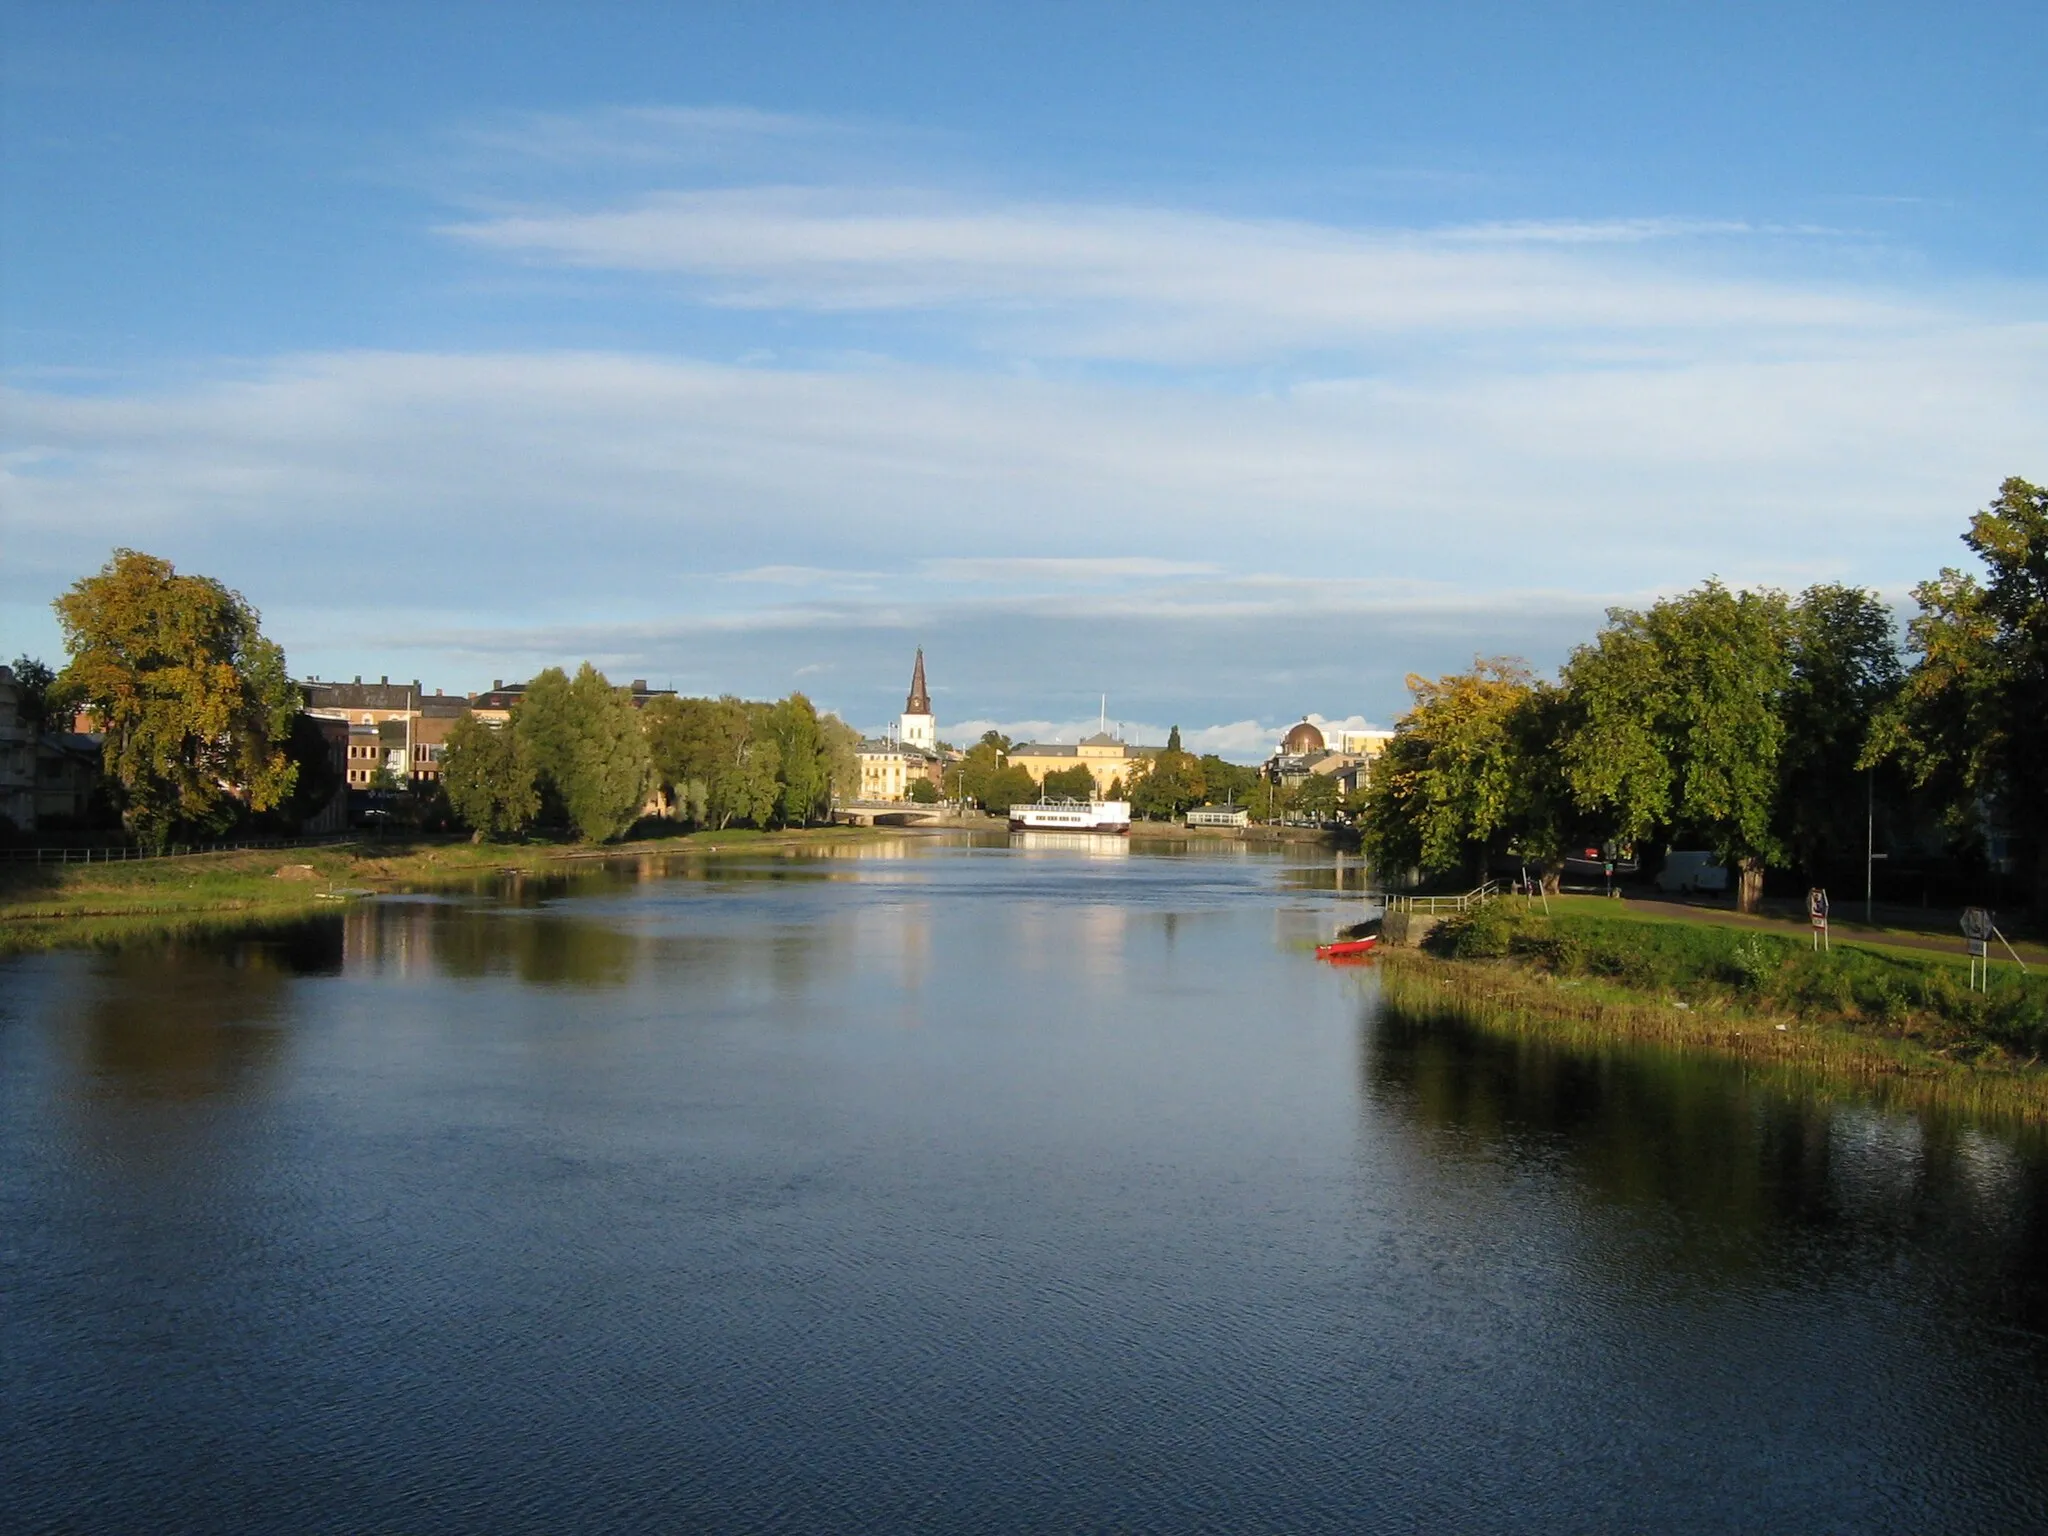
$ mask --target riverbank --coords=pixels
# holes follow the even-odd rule
[[[823,827],[775,832],[710,831],[606,845],[385,839],[282,850],[250,850],[108,864],[0,864],[0,954],[122,941],[243,925],[293,921],[333,907],[355,895],[462,887],[508,873],[560,873],[596,861],[759,850],[784,850],[869,842],[898,833],[857,828]]]
[[[1770,1073],[1798,1077],[1807,1088],[1832,1085],[1883,1101],[2048,1121],[2048,977],[1999,966],[1985,992],[1970,991],[1965,959],[1883,944],[1837,944],[1831,952],[1814,952],[1809,941],[1715,924],[1523,911],[1499,903],[1434,930],[1422,951],[1389,950],[1381,962],[1382,995],[1390,1008],[1411,1019],[1456,1021],[1499,1033],[1538,1035],[1588,1047],[1625,1039],[1734,1057]]]
[[[1225,827],[1189,827],[1179,822],[1134,819],[1129,832],[1133,840],[1191,842],[1289,843],[1318,845],[1349,850],[1357,848],[1357,834],[1351,829],[1283,826],[1254,823],[1241,828]]]

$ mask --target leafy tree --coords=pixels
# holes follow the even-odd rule
[[[991,798],[995,780],[1007,765],[1007,747],[998,733],[990,730],[963,757],[960,766],[962,793],[965,798],[992,810],[997,808]],[[1007,799],[1002,808],[1007,809]]]
[[[720,700],[728,708],[721,714],[727,757],[710,779],[708,804],[713,823],[722,828],[736,821],[759,827],[771,826],[781,803],[783,787],[779,745],[767,729],[768,706],[743,704],[736,700]]]
[[[2015,477],[2005,480],[1991,506],[1975,515],[1964,541],[1985,567],[1984,580],[1949,567],[1913,591],[1919,611],[1907,630],[1912,666],[1895,703],[1882,714],[1867,760],[1894,759],[1904,766],[1915,786],[1931,794],[1959,843],[1975,842],[1988,814],[2006,825],[2034,861],[2035,911],[2048,911],[2048,491]]]
[[[1092,800],[1095,793],[1095,779],[1087,767],[1078,763],[1072,767],[1048,772],[1043,779],[1042,790],[1047,797],[1061,796],[1081,800]]]
[[[1180,729],[1176,723],[1170,729],[1169,736],[1165,750],[1170,752],[1179,753],[1183,751],[1182,739]]]
[[[1378,868],[1444,871],[1463,867],[1480,874],[1488,847],[1509,848],[1520,835],[1536,846],[1521,850],[1542,861],[1555,858],[1554,800],[1547,742],[1538,739],[1551,704],[1547,693],[1519,660],[1477,659],[1471,671],[1430,680],[1411,675],[1407,681],[1415,704],[1396,724],[1394,737],[1375,765],[1362,796],[1362,845]]]
[[[910,780],[907,791],[908,797],[912,802],[922,804],[934,804],[940,800],[940,792],[928,777],[920,775]]]
[[[451,726],[442,761],[442,787],[456,816],[473,830],[477,840],[515,835],[529,827],[541,807],[535,769],[515,730],[495,728],[467,714]]]
[[[720,699],[668,697],[650,701],[645,714],[645,727],[657,781],[685,819],[701,824],[715,821],[722,826],[730,819],[733,796],[724,781],[735,771],[752,731],[751,716],[742,702],[729,696]],[[713,816],[710,806],[715,797],[721,804],[723,819]]]
[[[98,574],[81,580],[55,602],[69,661],[56,685],[65,696],[92,709],[104,733],[104,762],[130,829],[152,846],[162,846],[181,824],[215,832],[228,826],[243,807],[258,812],[278,805],[292,789],[296,768],[284,749],[300,702],[280,649],[261,634],[259,615],[243,598],[211,578],[179,575],[168,561],[120,548]]]
[[[532,765],[542,798],[541,820],[549,826],[559,826],[568,819],[564,787],[573,777],[580,734],[568,674],[559,667],[549,667],[532,677],[513,712],[511,725],[525,759]]]
[[[1865,844],[1867,790],[1861,765],[1874,721],[1892,704],[1902,679],[1891,611],[1873,592],[1832,584],[1810,587],[1791,609],[1788,641],[1789,681],[1783,698],[1784,744],[1780,760],[1779,838],[1812,882],[1861,858]]]
[[[1782,705],[1790,682],[1788,605],[1776,591],[1733,592],[1714,580],[1690,593],[1659,603],[1644,613],[1615,609],[1594,645],[1577,647],[1563,673],[1572,708],[1560,745],[1566,779],[1581,810],[1607,818],[1624,841],[1642,842],[1661,830],[1699,838],[1741,872],[1738,899],[1743,911],[1756,909],[1765,864],[1783,858],[1775,827],[1779,764],[1785,733]]]
[[[858,753],[861,734],[837,715],[828,713],[820,717],[821,754],[825,762],[830,795],[843,801],[858,798],[860,786],[860,769]]]
[[[1199,767],[1206,794],[1211,803],[1231,803],[1247,805],[1263,780],[1263,775],[1258,768],[1229,763],[1216,754],[1203,754],[1199,760]]]
[[[778,750],[780,790],[776,815],[783,825],[801,826],[830,814],[830,764],[826,756],[824,738],[814,706],[800,691],[775,704],[768,713],[768,731]]]
[[[319,721],[303,712],[294,715],[283,750],[295,768],[292,791],[275,807],[277,816],[291,830],[322,812],[345,785],[345,772],[335,765],[326,735]]]
[[[1011,738],[997,730],[989,729],[979,739],[979,743],[990,748],[999,756],[1007,757],[1013,746]]]
[[[647,744],[629,688],[615,688],[586,661],[571,684],[571,696],[581,733],[569,783],[560,786],[571,821],[584,840],[601,842],[617,839],[637,821],[651,784],[652,770]]]
[[[990,777],[980,801],[986,809],[997,814],[1005,813],[1015,804],[1032,802],[1039,797],[1040,789],[1027,769],[1016,765],[1005,765]]]
[[[58,711],[52,693],[56,678],[54,671],[40,659],[22,655],[15,659],[12,669],[19,692],[19,711],[22,723],[37,732],[49,730],[53,715]]]
[[[1334,815],[1338,807],[1340,791],[1333,775],[1312,773],[1299,787],[1296,797],[1296,808],[1301,814],[1315,818],[1319,821],[1327,820]]]
[[[517,742],[579,836],[589,841],[611,841],[624,833],[636,820],[653,776],[648,744],[628,690],[615,688],[587,661],[572,681],[558,668],[549,668],[531,680],[512,720]]]
[[[1180,738],[1177,728],[1169,735],[1169,745],[1146,763],[1131,784],[1129,796],[1134,811],[1149,818],[1169,819],[1181,814],[1190,806],[1202,803],[1207,793],[1200,760],[1171,744]]]

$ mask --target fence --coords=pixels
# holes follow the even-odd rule
[[[360,834],[354,833],[294,839],[264,839],[196,845],[174,844],[157,851],[134,845],[70,846],[0,849],[0,862],[41,864],[106,863],[184,857],[216,853],[346,845],[364,840]]]
[[[1396,893],[1376,893],[1386,912],[1407,912],[1425,915],[1439,916],[1465,912],[1488,902],[1503,893],[1498,882],[1489,880],[1470,891],[1455,895],[1407,895]]]

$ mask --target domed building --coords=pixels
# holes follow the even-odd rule
[[[1305,756],[1326,751],[1327,741],[1320,729],[1305,718],[1287,732],[1281,744],[1280,753],[1284,756]]]

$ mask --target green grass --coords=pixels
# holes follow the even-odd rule
[[[251,922],[288,921],[334,908],[333,893],[471,886],[508,871],[534,872],[595,859],[629,859],[668,854],[786,849],[870,840],[890,833],[838,827],[764,833],[750,830],[697,833],[611,845],[527,843],[507,844],[381,840],[346,845],[245,851],[106,864],[0,864],[0,954],[85,944],[101,945]],[[281,879],[281,869],[310,865],[313,879]]]
[[[1424,1017],[1445,1012],[1496,1028],[1541,1028],[1584,1040],[1627,1037],[1705,1048],[1876,1084],[1916,1097],[2035,1117],[2048,1116],[2048,975],[2023,976],[2010,964],[1995,969],[1988,992],[1969,991],[1966,960],[1917,950],[1848,943],[1816,954],[1809,940],[1719,924],[1564,911],[1549,915],[1498,902],[1432,931],[1425,945],[1435,960],[1396,953],[1388,973],[1389,1003]]]

